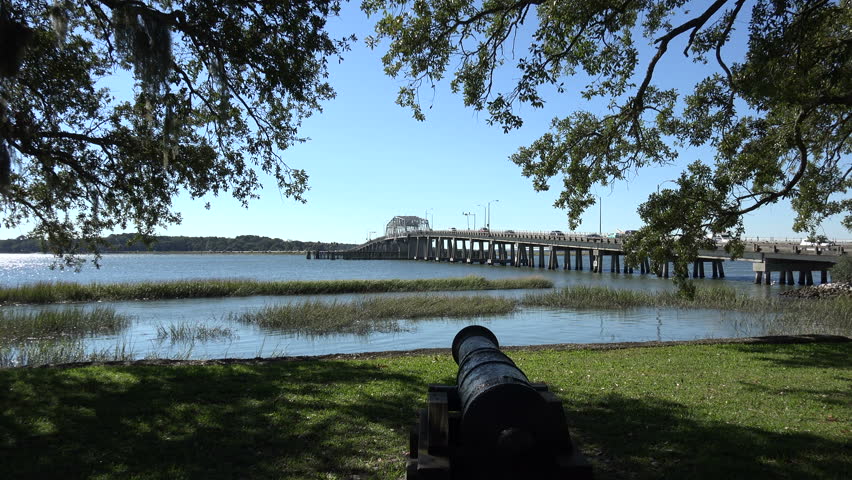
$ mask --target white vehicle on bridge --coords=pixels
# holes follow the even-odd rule
[[[712,234],[708,234],[707,238],[709,238],[714,241],[718,245],[725,245],[734,239],[733,235],[728,232],[721,232],[723,233]]]

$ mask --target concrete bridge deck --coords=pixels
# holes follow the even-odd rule
[[[584,256],[588,256],[589,269],[597,273],[603,273],[603,257],[609,256],[610,272],[634,273],[634,267],[640,274],[653,273],[665,277],[669,277],[669,263],[652,268],[647,258],[638,265],[622,264],[624,238],[609,238],[593,235],[504,230],[500,231],[465,230],[424,230],[375,238],[350,250],[313,252],[314,258],[339,259],[404,259],[510,265],[554,269],[559,268],[559,255],[563,257],[563,269],[571,269],[572,260],[576,270],[584,269]],[[740,260],[752,262],[756,283],[772,284],[772,272],[779,273],[778,284],[791,284],[795,283],[793,272],[799,272],[798,284],[813,285],[812,272],[820,272],[822,284],[828,281],[827,271],[852,248],[852,244],[843,243],[824,247],[802,246],[797,242],[745,241],[746,248]],[[709,262],[712,269],[711,278],[724,278],[723,262],[731,259],[720,244],[716,249],[699,251],[699,258],[693,266],[692,277],[705,279],[704,266]]]

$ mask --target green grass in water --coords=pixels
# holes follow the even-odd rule
[[[35,338],[82,337],[93,335],[109,335],[119,333],[130,325],[130,320],[128,316],[116,313],[113,309],[100,307],[89,310],[76,308],[35,312],[11,312],[0,309],[0,342],[18,341]]]
[[[172,343],[191,342],[199,341],[201,342],[221,340],[234,340],[237,336],[233,329],[222,325],[211,325],[199,322],[192,323],[188,322],[182,322],[180,323],[165,325],[158,325],[156,329],[156,339],[162,341],[167,340]]]
[[[404,458],[416,409],[424,406],[429,383],[453,384],[457,368],[449,353],[436,355],[354,360],[318,360],[245,364],[17,369],[0,370],[0,461],[5,478],[42,479],[46,472],[60,472],[66,478],[205,479],[404,479]],[[852,343],[679,346],[598,351],[508,351],[532,381],[544,381],[564,402],[568,424],[580,448],[593,465],[597,480],[680,478],[703,480],[726,478],[846,479],[852,468],[849,433],[852,428],[851,367]]]
[[[509,314],[517,309],[517,302],[512,299],[484,296],[455,296],[426,295],[389,298],[373,298],[344,303],[308,301],[290,305],[273,306],[260,309],[256,311],[233,315],[230,319],[266,328],[312,335],[351,333],[362,335],[374,332],[392,332],[401,330],[398,320],[443,317],[466,317]]]
[[[36,366],[85,362],[126,361],[134,359],[134,351],[125,343],[120,343],[111,348],[93,349],[87,347],[86,343],[81,338],[50,338],[46,339],[34,339],[23,341],[4,342],[0,347],[0,368],[8,368],[26,366]]]
[[[516,278],[491,280],[475,276],[454,278],[420,279],[301,281],[205,280],[188,280],[184,281],[125,283],[116,284],[40,283],[0,289],[0,304],[45,304],[50,303],[130,300],[153,300],[191,298],[234,297],[264,295],[307,295],[357,293],[460,291],[470,290],[517,289],[553,288],[552,282],[540,277]]]
[[[729,287],[708,287],[698,288],[694,299],[690,300],[678,295],[676,291],[649,292],[617,289],[592,286],[573,286],[548,292],[526,294],[520,302],[521,306],[560,309],[591,309],[666,308],[699,309],[737,311],[753,314],[748,320],[755,325],[750,328],[773,335],[818,334],[852,335],[852,297],[841,297],[818,299],[794,299],[777,297],[763,298],[752,297]]]

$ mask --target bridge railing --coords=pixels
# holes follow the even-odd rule
[[[457,229],[453,230],[427,230],[407,232],[396,237],[390,237],[384,236],[373,239],[365,245],[401,238],[424,235],[445,237],[462,236],[469,238],[496,239],[517,239],[517,241],[573,242],[582,243],[604,247],[608,245],[614,246],[623,244],[625,239],[623,235],[616,238],[604,237],[594,233],[569,232],[559,234],[543,231],[513,230],[494,230],[488,231],[468,229]],[[801,245],[802,239],[789,238],[781,239],[753,237],[742,238],[747,252],[831,255],[842,255],[852,249],[852,241],[830,241],[831,245]],[[716,247],[716,251],[724,250],[724,244],[719,243]]]

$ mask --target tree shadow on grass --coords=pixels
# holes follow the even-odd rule
[[[44,478],[47,471],[63,478],[352,478],[396,478],[402,473],[413,409],[424,399],[426,384],[415,376],[385,371],[380,365],[308,361],[261,365],[107,368],[0,372],[0,463],[8,478]]]
[[[810,343],[805,346],[800,344],[779,343],[745,344],[732,344],[727,347],[749,354],[753,358],[769,362],[781,367],[811,367],[844,369],[848,371],[852,370],[852,363],[849,358],[852,354],[852,343],[844,337],[836,337],[837,341],[822,343]]]
[[[593,463],[597,479],[633,478],[642,479],[670,478],[674,479],[781,478],[799,479],[806,478],[847,478],[852,466],[848,444],[805,433],[777,433],[694,417],[683,405],[658,399],[638,400],[613,393],[583,400],[566,412],[574,434],[580,438],[581,448]]]

